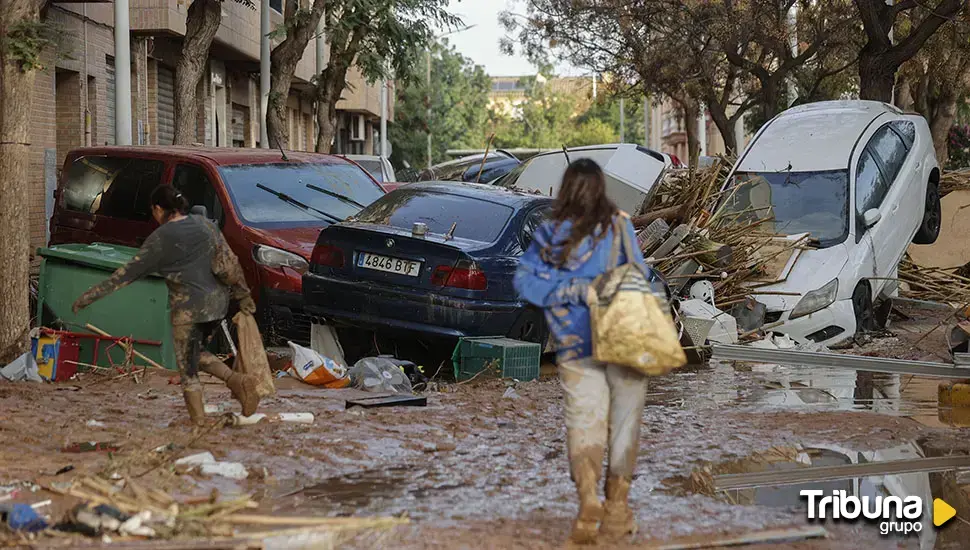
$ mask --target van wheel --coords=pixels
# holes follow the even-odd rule
[[[915,244],[929,245],[935,243],[939,235],[941,224],[941,206],[939,190],[938,186],[930,182],[927,187],[926,200],[923,220],[913,240]]]
[[[852,301],[856,323],[856,335],[861,334],[875,330],[876,326],[871,291],[867,283],[861,282],[856,288],[852,296]]]

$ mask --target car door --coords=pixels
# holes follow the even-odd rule
[[[899,135],[887,124],[877,130],[867,144],[858,160],[856,172],[856,202],[855,206],[857,237],[857,243],[868,235],[871,243],[877,278],[889,278],[902,257],[910,241],[909,229],[913,226],[910,219],[912,207],[911,184],[904,175],[900,176],[907,157],[907,149]],[[878,210],[881,218],[873,227],[865,227],[864,216],[868,210]]]
[[[57,207],[52,221],[51,244],[74,242],[99,242],[138,247],[157,226],[151,215],[150,197],[153,190],[162,182],[166,167],[164,162],[159,160],[105,155],[93,155],[73,158],[65,168],[57,199]]]

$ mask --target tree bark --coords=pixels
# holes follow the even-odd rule
[[[735,130],[736,117],[728,117],[725,110],[719,102],[713,101],[709,97],[707,105],[708,111],[712,119],[719,131],[725,146],[726,154],[730,156],[737,154],[737,146]]]
[[[332,144],[336,136],[337,128],[337,118],[336,105],[346,85],[346,77],[349,64],[339,57],[335,59],[331,55],[331,64],[320,74],[317,90],[318,140],[317,138],[316,153],[330,153]]]
[[[32,0],[1,0],[0,5],[0,58],[0,238],[3,244],[0,251],[3,267],[0,271],[0,366],[5,365],[28,350],[28,336],[30,319],[29,302],[30,238],[23,226],[30,216],[29,209],[31,190],[25,183],[28,179],[29,149],[29,132],[35,75],[37,67],[24,63],[16,52],[11,51],[10,44],[16,42],[18,33],[29,26],[39,24],[39,2]]]
[[[176,65],[175,84],[175,118],[174,145],[190,145],[198,141],[198,122],[197,117],[199,84],[206,72],[210,47],[221,24],[221,2],[217,0],[193,0],[189,7],[186,19],[186,33],[184,38],[180,57]]]
[[[688,100],[681,103],[685,122],[685,129],[687,138],[688,152],[688,165],[692,168],[696,168],[698,162],[700,150],[699,133],[699,119],[700,109],[696,101]]]
[[[937,99],[933,115],[929,120],[931,133],[935,148],[938,163],[943,166],[949,161],[948,140],[949,133],[957,117],[957,109],[958,99],[955,93],[949,89],[941,94]]]
[[[297,21],[288,26],[286,38],[271,51],[271,79],[269,105],[266,120],[267,132],[271,146],[289,150],[289,140],[286,110],[290,87],[295,70],[307,47],[310,39],[314,36],[327,0],[315,0],[307,17],[292,17]]]
[[[891,103],[893,99],[893,89],[895,82],[895,74],[899,66],[890,62],[886,52],[872,52],[867,44],[860,54],[859,66],[860,84],[860,99],[886,102]]]

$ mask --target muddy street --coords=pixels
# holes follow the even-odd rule
[[[315,418],[312,424],[273,422],[215,429],[191,443],[187,428],[169,425],[183,415],[180,392],[169,376],[153,375],[137,384],[129,377],[112,380],[89,373],[74,384],[2,384],[0,485],[29,481],[15,496],[20,503],[53,499],[49,515],[59,517],[77,500],[47,491],[80,476],[133,477],[183,500],[218,493],[224,498],[251,493],[261,513],[279,516],[407,516],[412,523],[386,531],[339,535],[328,543],[351,548],[560,548],[565,544],[577,506],[566,457],[561,388],[549,367],[541,379],[526,384],[484,379],[465,384],[446,383],[427,393],[428,407],[344,408],[356,390],[318,390],[292,379],[278,379],[278,394],[264,403],[263,412],[310,412]],[[631,496],[640,529],[630,546],[708,540],[717,536],[808,526],[805,499],[798,496],[798,488],[848,489],[875,494],[898,485],[911,492],[923,486],[936,497],[946,492],[948,502],[966,502],[964,473],[954,470],[830,480],[826,482],[719,490],[719,475],[794,469],[805,466],[874,463],[896,459],[966,454],[970,447],[958,418],[937,406],[937,380],[896,375],[778,365],[712,363],[683,369],[651,380],[642,419],[641,450]],[[824,521],[828,538],[788,542],[790,548],[857,548],[864,544],[910,548],[957,548],[966,525],[959,522],[906,537],[884,538],[873,523]],[[249,473],[243,481],[200,474],[172,464],[175,458],[210,451],[218,461],[240,462]],[[209,414],[238,408],[224,387],[204,378]],[[119,450],[69,453],[61,449],[84,441],[115,445]],[[900,337],[868,343],[902,353],[912,340],[898,327]],[[88,543],[76,538],[37,540],[38,547]],[[932,348],[908,352],[932,355]]]

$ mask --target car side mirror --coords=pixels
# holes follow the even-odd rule
[[[866,230],[872,227],[881,220],[881,212],[877,209],[873,208],[866,211],[863,215],[863,220]]]

